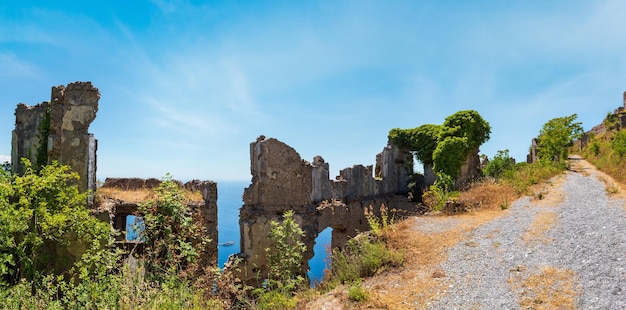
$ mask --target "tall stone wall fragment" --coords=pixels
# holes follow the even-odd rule
[[[68,165],[80,175],[79,188],[83,192],[89,190],[96,191],[96,161],[97,141],[92,134],[88,133],[89,126],[96,116],[100,94],[98,90],[89,82],[75,82],[64,86],[52,87],[50,102],[45,102],[32,107],[20,103],[15,111],[16,123],[12,141],[12,161],[15,173],[23,173],[23,167],[20,162],[22,158],[28,158],[34,165],[39,160],[47,157],[47,164],[56,161],[62,164]],[[49,120],[49,125],[43,120]]]

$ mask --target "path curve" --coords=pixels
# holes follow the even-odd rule
[[[626,309],[626,211],[624,201],[608,195],[599,173],[581,158],[573,158],[572,163],[578,172],[568,171],[564,182],[560,187],[563,199],[552,203],[534,203],[527,197],[517,201],[510,207],[510,213],[481,226],[469,233],[462,242],[449,249],[447,260],[440,265],[446,276],[446,285],[441,298],[426,305],[428,309],[512,309],[539,308]]]

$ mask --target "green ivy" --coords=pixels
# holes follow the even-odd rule
[[[49,105],[48,105],[45,110],[44,114],[38,128],[38,136],[40,143],[37,149],[35,168],[38,169],[48,164],[48,138],[50,134],[50,115],[51,111]]]

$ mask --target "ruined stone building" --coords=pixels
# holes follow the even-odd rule
[[[22,103],[17,106],[15,113],[16,118],[15,129],[12,134],[12,163],[13,171],[19,174],[23,173],[24,168],[21,162],[21,158],[27,158],[35,165],[43,165],[56,161],[69,166],[80,175],[79,188],[83,192],[88,190],[95,191],[96,187],[96,159],[97,141],[92,133],[88,132],[89,126],[96,116],[100,94],[98,90],[89,82],[76,82],[63,86],[52,87],[51,102],[43,102],[32,107]]]
[[[187,201],[187,207],[189,211],[198,212],[206,229],[206,236],[212,240],[201,259],[201,264],[209,266],[217,266],[218,250],[218,231],[217,182],[193,180],[183,184],[182,182],[176,181],[181,189],[191,192],[198,192],[202,198]],[[132,236],[129,231],[132,226],[140,221],[142,215],[138,213],[139,204],[145,201],[123,199],[105,195],[95,211],[97,218],[110,223],[113,228],[120,232],[116,237],[116,244],[125,249],[127,254],[133,251],[140,254],[143,249],[142,241],[136,235]],[[161,180],[153,178],[148,179],[134,178],[107,178],[101,187],[105,189],[115,189],[123,191],[130,191],[153,190],[161,185]]]
[[[14,173],[23,174],[25,167],[21,162],[21,158],[28,158],[34,166],[46,165],[55,161],[71,167],[80,177],[78,186],[81,192],[96,191],[96,163],[97,140],[88,130],[97,113],[100,96],[99,90],[89,82],[75,82],[67,85],[52,87],[51,101],[31,106],[21,103],[17,105],[15,127],[12,133],[12,168]],[[213,240],[209,246],[208,254],[201,258],[205,264],[217,265],[217,186],[216,182],[195,180],[180,186],[190,191],[201,192],[202,199],[188,202],[189,209],[199,211],[207,231],[207,236]],[[142,216],[137,213],[138,201],[125,201],[105,196],[103,200],[92,205],[95,215],[122,233],[117,237],[118,244],[127,248],[141,242],[135,240],[126,240],[128,233],[128,220],[130,216]],[[151,189],[157,187],[161,181],[156,179],[107,179],[103,186],[123,190]],[[92,196],[89,203],[93,203]]]
[[[412,156],[391,144],[384,148],[383,152],[377,156],[376,167],[358,165],[341,170],[340,175],[333,180],[329,179],[329,165],[321,156],[316,156],[312,162],[304,161],[294,149],[277,139],[261,137],[250,145],[252,183],[243,193],[244,206],[240,209],[241,253],[245,260],[244,278],[253,279],[257,274],[266,275],[267,261],[265,249],[270,247],[268,236],[270,229],[270,221],[280,221],[285,211],[294,210],[295,219],[305,232],[304,242],[307,248],[304,256],[303,269],[308,269],[308,260],[313,257],[313,248],[317,235],[328,227],[332,227],[332,247],[342,247],[351,238],[362,232],[370,229],[364,212],[370,209],[378,216],[383,205],[389,210],[414,210],[414,205],[406,200],[407,182],[412,168]]]

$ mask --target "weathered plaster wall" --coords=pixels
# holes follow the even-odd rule
[[[265,250],[270,247],[268,236],[270,228],[270,221],[280,221],[285,211],[293,210],[297,221],[305,232],[304,242],[307,247],[303,263],[303,273],[308,267],[307,261],[313,256],[313,248],[317,235],[329,226],[333,228],[332,247],[342,247],[348,239],[369,228],[364,212],[371,207],[375,214],[380,214],[380,209],[384,204],[388,209],[411,210],[415,208],[402,194],[406,194],[409,172],[407,168],[412,166],[410,154],[403,152],[393,145],[389,145],[377,156],[376,167],[358,165],[341,170],[340,175],[333,180],[329,180],[329,164],[320,156],[316,156],[311,163],[304,161],[294,149],[278,140],[261,136],[256,142],[251,143],[250,150],[252,182],[243,195],[244,205],[240,210],[241,248],[242,255],[246,260],[243,277],[251,281],[259,272],[263,277],[266,273],[267,260]]]
[[[46,152],[48,164],[55,160],[62,164],[68,165],[80,175],[79,186],[81,191],[96,190],[96,161],[97,141],[92,134],[88,133],[89,126],[96,116],[100,94],[98,90],[89,82],[75,82],[67,85],[52,87],[51,101],[42,103],[32,107],[20,103],[15,111],[16,123],[12,138],[12,161],[14,172],[23,173],[21,158],[29,158],[33,164],[37,162],[37,155],[42,145],[47,142],[47,149],[42,150]],[[42,128],[42,121],[47,113],[49,117],[49,133],[44,138]]]
[[[49,102],[44,102],[35,106],[28,106],[22,103],[18,104],[15,113],[16,119],[15,124],[15,128],[12,133],[12,165],[14,172],[20,174],[24,173],[24,168],[21,162],[21,158],[27,158],[33,163],[37,163],[37,157],[41,145],[47,137],[42,137],[40,133],[40,127],[45,114],[49,106]],[[47,152],[47,149],[42,150]]]

